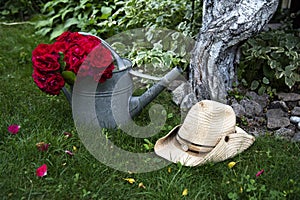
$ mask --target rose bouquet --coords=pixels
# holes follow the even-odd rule
[[[107,79],[112,78],[112,72],[115,67],[113,63],[113,57],[110,50],[104,46],[99,38],[91,35],[84,35],[77,32],[71,32],[67,31],[60,35],[53,44],[40,44],[33,50],[32,54],[33,72],[32,77],[37,86],[43,91],[52,95],[58,95],[66,83],[73,85],[77,75],[91,77],[96,81],[102,83]]]

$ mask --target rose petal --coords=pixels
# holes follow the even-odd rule
[[[71,156],[74,156],[74,153],[68,150],[65,150],[65,153]]]
[[[64,132],[65,137],[68,138],[72,137],[72,134],[68,132]]]
[[[38,168],[37,168],[36,172],[36,176],[41,177],[45,176],[46,174],[47,176],[47,166],[48,165],[44,164],[43,165]]]
[[[18,133],[21,126],[16,124],[13,124],[9,126],[8,129],[9,132],[14,135]]]
[[[264,173],[264,169],[263,169],[259,171],[258,171],[256,175],[256,177],[258,177],[262,175]]]
[[[44,142],[40,142],[36,144],[36,148],[37,147],[39,151],[47,151],[50,145],[51,144],[48,144]]]

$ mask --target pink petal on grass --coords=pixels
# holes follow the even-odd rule
[[[45,176],[46,174],[47,176],[47,166],[48,165],[44,164],[43,165],[38,168],[37,168],[36,172],[36,176],[41,177]]]
[[[65,150],[65,153],[71,156],[74,156],[74,153],[68,150]]]
[[[72,134],[68,132],[64,132],[65,138],[69,138],[72,137]]]
[[[13,124],[9,126],[8,129],[9,132],[14,135],[18,133],[21,126],[16,124]]]
[[[39,151],[47,151],[50,145],[51,144],[48,144],[44,142],[40,142],[36,144],[36,148],[37,147]]]
[[[264,169],[263,169],[259,171],[258,171],[256,175],[256,177],[258,177],[262,175],[264,173]]]

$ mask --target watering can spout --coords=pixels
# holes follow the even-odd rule
[[[133,117],[140,113],[142,109],[146,106],[156,97],[174,80],[182,73],[182,69],[178,67],[175,67],[170,71],[163,77],[160,80],[160,81],[147,90],[145,93],[138,97],[134,96],[131,97],[129,106],[130,116]]]

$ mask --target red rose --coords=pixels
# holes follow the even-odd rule
[[[96,47],[101,44],[101,40],[96,37],[88,35],[89,36],[85,36],[83,40],[84,44],[85,42],[84,46],[84,49],[89,53]]]
[[[106,80],[111,78],[113,74],[113,71],[115,67],[113,63],[111,64],[103,71],[103,67],[102,69],[96,69],[101,72],[95,73],[93,74],[94,80],[100,82],[98,83],[102,83],[106,81]]]
[[[32,58],[33,68],[40,70],[38,71],[47,72],[51,72],[56,71],[60,69],[59,56],[59,54],[55,52],[54,51],[52,45],[43,44],[39,44],[33,51],[32,54]]]
[[[43,91],[49,94],[54,95],[58,95],[63,86],[64,86],[65,82],[61,74],[57,72],[53,73],[49,73],[43,74],[36,70],[35,69],[32,75],[34,81],[39,88]]]
[[[77,76],[85,77],[88,76],[93,76],[94,73],[92,68],[90,67],[89,62],[88,63],[86,59],[80,66],[79,70],[77,74]]]
[[[32,56],[35,57],[41,56],[47,54],[51,53],[53,51],[52,46],[52,44],[39,44],[32,52]]]
[[[88,60],[92,66],[92,67],[99,68],[105,68],[109,66],[113,61],[113,58],[111,53],[110,50],[109,50],[102,45],[98,45],[98,46],[92,50],[88,57]]]
[[[62,70],[75,72],[76,76],[80,67],[81,69],[79,76],[88,76],[93,78],[101,83],[112,77],[112,72],[114,68],[113,61],[113,57],[110,51],[101,44],[101,39],[91,35],[86,35],[75,32],[74,33],[67,31],[58,37],[53,44],[40,44],[32,51],[32,61],[34,70],[32,76],[34,81],[41,90],[47,93],[54,95],[59,94],[65,82],[61,73]],[[61,53],[62,53],[65,64],[64,66],[60,66]]]
[[[76,74],[77,74],[80,66],[83,62],[85,59],[87,54],[85,50],[80,46],[76,44],[75,44],[71,46],[70,46],[68,50],[65,53],[64,60],[66,63],[66,70],[72,71]]]
[[[73,33],[69,31],[67,31],[63,33],[58,37],[57,36],[56,41],[61,42],[69,42],[70,38],[70,37]]]
[[[57,53],[60,52],[64,53],[69,47],[70,44],[66,42],[57,42],[53,43],[52,47],[53,51]]]

